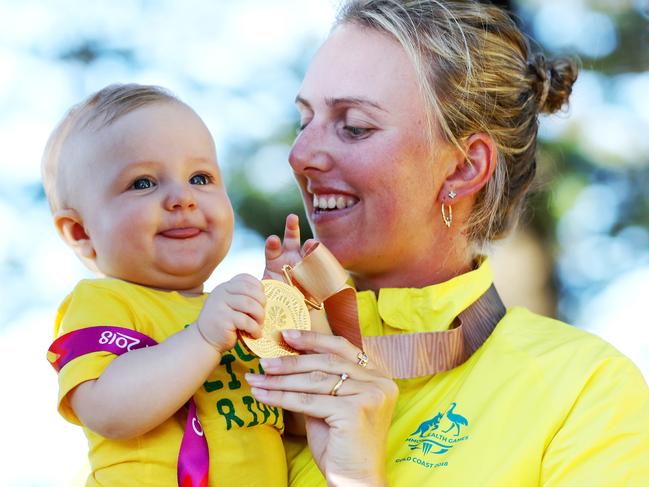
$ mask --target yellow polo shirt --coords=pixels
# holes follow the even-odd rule
[[[509,487],[537,486],[550,487],[649,487],[649,389],[641,374],[631,361],[600,338],[555,320],[536,315],[522,307],[509,310],[488,339],[467,362],[449,371],[420,378],[397,380],[400,392],[388,437],[386,469],[390,486]],[[381,289],[377,300],[373,292],[358,292],[359,312],[363,334],[372,336],[448,329],[454,318],[491,286],[493,278],[489,261],[485,260],[478,269],[444,283],[420,289]],[[322,486],[326,484],[303,440],[285,440],[289,465],[289,485],[295,487]]]
[[[280,435],[284,428],[282,411],[254,400],[244,376],[245,372],[261,372],[259,359],[238,343],[233,349],[223,354],[221,362],[194,396],[198,414],[208,442],[210,457],[209,486],[261,486],[281,487],[286,485],[286,463]],[[60,306],[55,327],[55,337],[83,327],[110,325],[134,329],[160,342],[177,332],[196,319],[207,296],[186,297],[177,292],[161,291],[114,279],[82,280]],[[143,436],[127,440],[111,440],[83,427],[89,444],[90,473],[85,486],[159,486],[164,487],[177,485],[177,459],[186,419],[186,411],[182,410]],[[68,403],[68,393],[82,382],[98,378],[116,356],[107,352],[97,352],[78,357],[64,366],[59,373],[59,410],[64,417],[75,424],[81,424]],[[159,387],[168,388],[173,386],[162,382]]]

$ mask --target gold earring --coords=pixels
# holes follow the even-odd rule
[[[446,210],[445,204],[446,203],[442,202],[441,209],[442,217],[444,222],[449,229],[451,227],[453,218],[452,213],[452,207],[450,204],[448,207],[448,213]],[[457,195],[452,189],[447,195],[449,199],[453,200]]]

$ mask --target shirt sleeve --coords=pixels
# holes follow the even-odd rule
[[[626,356],[607,357],[598,365],[585,383],[566,419],[547,447],[543,459],[540,486],[545,487],[570,487],[577,486],[602,487],[637,487],[649,485],[649,389],[637,367]]]
[[[65,299],[59,309],[55,326],[55,337],[57,338],[72,331],[89,327],[106,325],[135,329],[135,319],[132,308],[123,292],[116,288],[100,281],[85,280],[80,282],[70,295]],[[68,398],[70,391],[83,382],[97,379],[117,356],[108,352],[94,352],[76,358],[68,363],[59,371],[58,378],[59,387],[58,400],[58,411],[67,420],[75,424],[81,424],[69,403]]]

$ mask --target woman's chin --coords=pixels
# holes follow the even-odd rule
[[[352,270],[361,256],[358,255],[358,251],[363,244],[354,240],[352,235],[346,238],[334,237],[325,235],[323,236],[317,235],[316,239],[320,242],[333,254],[344,269],[348,270]]]

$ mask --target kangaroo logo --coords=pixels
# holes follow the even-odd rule
[[[421,423],[414,432],[410,434],[406,441],[411,450],[421,450],[425,455],[430,453],[439,455],[447,452],[456,444],[469,438],[468,435],[460,436],[462,429],[468,428],[469,422],[467,418],[455,412],[457,405],[454,401],[445,413],[439,412],[433,417]],[[444,424],[441,433],[436,432],[440,427],[443,420]]]
[[[444,415],[439,411],[435,417],[420,424],[416,431],[409,436],[413,436],[417,435],[421,438],[425,437],[430,429],[431,432],[438,429],[440,421]]]

